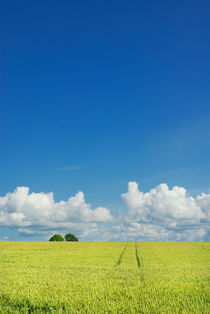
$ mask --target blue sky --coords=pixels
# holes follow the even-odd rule
[[[160,226],[155,221],[158,215],[139,215],[142,210],[139,205],[123,201],[121,194],[128,192],[128,182],[138,182],[140,191],[147,192],[163,183],[167,184],[170,191],[174,186],[183,187],[195,199],[201,193],[205,193],[207,199],[210,192],[210,123],[209,68],[209,1],[105,1],[100,0],[66,1],[13,1],[1,1],[1,89],[0,190],[2,199],[7,193],[11,193],[18,187],[29,187],[31,192],[54,193],[55,202],[66,201],[80,191],[84,192],[87,203],[91,203],[91,210],[100,207],[107,208],[114,219],[100,222],[87,220],[97,226],[70,227],[85,240],[101,240],[97,233],[87,234],[87,230],[98,228],[108,234],[120,226],[125,235],[131,223],[139,223],[142,232],[130,237],[122,236],[114,239],[148,240],[144,234],[144,225],[159,228],[171,229],[165,222]],[[41,240],[48,236],[47,226],[43,232],[30,220],[27,225],[7,221],[2,218],[0,238],[8,237],[13,240]],[[204,230],[203,239],[209,240],[209,221],[197,214],[196,219],[203,219],[202,227],[196,221],[197,230]],[[1,207],[2,212],[19,211],[17,203]],[[65,228],[54,224],[53,231],[64,232]],[[179,240],[177,228],[169,238]],[[202,207],[202,211],[209,214],[210,203]],[[138,215],[128,214],[136,207]],[[70,215],[67,219],[70,224],[75,218]],[[191,228],[185,223],[185,231]],[[185,236],[184,240],[191,240],[190,236]],[[149,207],[152,213],[157,209]],[[123,216],[127,216],[126,221],[122,221]],[[27,228],[27,232],[18,230]],[[102,240],[113,240],[107,237]],[[171,213],[177,209],[171,208]]]

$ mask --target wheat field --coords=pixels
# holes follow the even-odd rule
[[[0,242],[0,313],[210,313],[210,243],[114,243],[81,242],[77,243],[65,242]]]

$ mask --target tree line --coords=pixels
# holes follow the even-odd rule
[[[67,234],[66,234],[63,239],[62,235],[58,234],[53,235],[49,240],[50,241],[64,241],[65,238],[65,241],[78,241],[78,239],[74,234],[71,233]]]

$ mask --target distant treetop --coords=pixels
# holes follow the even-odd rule
[[[78,238],[73,234],[69,233],[68,235],[67,233],[64,238],[63,238],[60,234],[56,234],[52,236],[49,240],[50,241],[64,241],[64,239],[65,238],[66,241],[78,241]]]
[[[60,234],[56,234],[52,236],[49,240],[50,241],[64,241],[64,239]]]
[[[65,240],[68,241],[78,241],[78,238],[74,235],[70,233],[65,235]]]

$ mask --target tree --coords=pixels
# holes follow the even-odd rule
[[[49,240],[50,241],[64,241],[64,239],[60,234],[56,234],[52,236]]]
[[[65,240],[68,241],[78,241],[78,238],[74,235],[70,233],[65,235]]]

